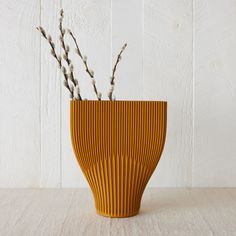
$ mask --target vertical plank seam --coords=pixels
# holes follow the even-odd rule
[[[195,54],[195,23],[194,25],[195,17],[195,0],[192,0],[192,153],[191,178],[191,187],[193,187],[194,183],[194,168],[195,150]]]
[[[59,159],[60,164],[59,183],[59,188],[62,188],[62,180],[63,182],[62,177],[62,134],[61,136],[62,132],[62,101],[61,103],[62,99],[62,93],[61,89],[62,90],[61,84],[60,82],[59,99],[59,104],[60,102],[59,110],[59,114],[60,118],[59,116],[60,121],[59,119],[60,127],[60,141],[59,150],[60,148],[59,152],[60,158],[59,156],[60,161]],[[60,8],[62,8],[62,0],[60,0],[59,5],[60,3]],[[59,79],[61,83],[61,73],[59,73]],[[59,50],[61,56],[61,46]]]
[[[141,63],[142,68],[141,77],[142,75],[141,82],[141,99],[144,100],[144,0],[141,0],[142,8],[142,13],[141,11],[142,17],[142,30],[141,34],[142,40],[142,54]]]
[[[42,73],[41,56],[41,40],[42,38],[40,36],[39,47],[39,81],[40,79],[39,86],[39,114],[40,132],[40,170],[39,183],[39,187],[42,187],[42,84],[41,86],[42,81],[41,77]],[[39,23],[41,26],[41,14],[42,16],[41,9],[41,0],[39,0]]]

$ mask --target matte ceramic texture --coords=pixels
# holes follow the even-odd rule
[[[112,102],[108,101],[71,101],[70,106],[71,136],[74,151],[79,164],[90,186],[94,196],[96,209],[98,214],[109,217],[127,217],[135,215],[139,212],[142,195],[149,180],[159,161],[165,143],[167,116],[167,102],[143,101],[116,101]]]

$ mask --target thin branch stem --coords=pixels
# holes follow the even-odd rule
[[[58,66],[61,70],[63,74],[64,78],[64,86],[69,90],[71,99],[83,100],[80,94],[80,90],[77,79],[75,79],[74,74],[74,67],[69,56],[70,48],[65,42],[65,37],[66,31],[63,27],[64,12],[61,8],[59,22],[60,39],[61,47],[63,51],[63,57],[57,54],[55,48],[55,44],[53,41],[51,36],[47,34],[45,30],[41,26],[37,27],[43,38],[48,41],[51,49],[51,53],[57,62]],[[78,54],[84,65],[86,72],[89,76],[92,82],[93,89],[95,93],[98,100],[100,101],[102,96],[101,92],[98,91],[94,77],[94,71],[89,68],[87,60],[87,56],[83,56],[80,49],[76,39],[74,35],[70,29],[68,32],[72,38],[76,48],[76,53]],[[118,55],[114,66],[112,72],[110,83],[110,90],[108,94],[109,100],[114,102],[115,98],[113,94],[115,83],[115,75],[117,68],[118,64],[121,60],[121,56],[127,46],[126,42],[122,47]],[[65,66],[64,66],[63,58],[65,61]]]
[[[122,46],[121,50],[118,55],[114,66],[112,70],[112,74],[110,84],[111,85],[110,90],[108,94],[108,96],[111,102],[113,99],[113,94],[115,82],[114,84],[115,77],[115,73],[117,68],[117,66],[121,59],[121,56],[127,46],[127,43],[126,43]]]
[[[70,92],[70,96],[73,100],[74,96],[74,92],[73,94],[74,88],[72,87],[71,89],[68,82],[69,78],[68,77],[68,73],[66,72],[66,68],[64,67],[62,67],[62,72],[64,76],[65,80],[64,81],[64,85]],[[83,99],[78,99],[81,100]]]
[[[53,41],[51,36],[46,34],[45,30],[40,26],[38,27],[37,28],[37,29],[41,34],[44,39],[48,42],[51,48],[51,53],[52,55],[56,60],[60,69],[62,69],[63,74],[65,79],[64,84],[64,85],[68,90],[70,92],[70,96],[73,100],[74,95],[73,97],[73,90],[69,87],[68,80],[68,75],[65,67],[62,67],[62,63],[61,58],[59,55],[58,56],[55,50],[55,45]]]
[[[64,12],[63,9],[61,9],[60,14],[59,22],[60,38],[61,46],[64,52],[63,58],[66,62],[68,66],[70,71],[70,75],[69,77],[72,82],[74,87],[78,86],[78,81],[76,80],[75,79],[73,71],[73,66],[69,57],[69,53],[70,49],[68,45],[65,44],[64,35],[65,37],[65,32],[66,32],[64,28],[63,27]],[[80,94],[79,90],[77,90],[78,99],[81,100],[82,100],[82,98]]]
[[[85,67],[86,71],[91,79],[92,79],[92,82],[93,88],[98,100],[100,101],[101,99],[101,93],[98,92],[96,85],[96,81],[94,79],[94,72],[90,69],[89,68],[87,62],[87,57],[85,56],[83,57],[80,49],[79,48],[77,41],[74,35],[70,29],[68,29],[68,32],[71,36],[73,40],[76,47],[76,51],[79,56],[81,59]]]

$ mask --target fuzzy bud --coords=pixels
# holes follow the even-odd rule
[[[69,85],[71,91],[73,92],[74,90],[74,86],[73,85]]]
[[[79,49],[76,48],[75,51],[76,54],[80,55],[80,53]]]
[[[47,38],[49,42],[52,42],[52,38],[51,35],[48,35]]]
[[[62,8],[60,11],[60,15],[63,19],[64,14],[64,10]]]
[[[86,62],[87,60],[87,56],[85,54],[83,57],[83,61]]]
[[[113,75],[112,77],[111,75],[110,80],[111,85],[112,85],[116,84],[114,82],[115,77]]]
[[[74,79],[74,82],[77,86],[78,84],[78,80],[76,79]]]
[[[66,30],[68,34],[71,34],[72,33],[70,29],[67,28]]]
[[[92,79],[92,85],[96,85],[94,84],[96,83],[94,79]]]
[[[127,46],[127,43],[125,43],[122,47],[122,51],[124,51]]]
[[[94,71],[93,70],[89,70],[89,74],[90,73],[93,78],[94,76]]]
[[[51,55],[55,57],[55,55],[56,55],[54,50],[52,48],[51,51]]]
[[[66,69],[63,65],[61,69],[63,74],[66,74]]]
[[[78,101],[79,99],[79,98],[75,93],[74,95],[74,100]]]
[[[66,87],[68,87],[68,83],[65,79],[63,82],[63,85]]]
[[[66,61],[68,58],[66,54],[63,54],[63,57]]]
[[[99,92],[98,95],[97,95],[99,100],[101,100],[102,96],[102,94],[103,93]]]
[[[66,45],[65,47],[65,51],[68,53],[70,50],[69,45]]]
[[[38,26],[37,29],[38,30],[41,32],[44,32],[44,29],[40,26]]]
[[[38,28],[37,26],[37,30],[39,30],[43,37],[46,38],[47,38],[45,30],[44,31],[43,27],[39,26]]]
[[[114,85],[111,85],[110,92],[113,92],[114,90]]]
[[[80,89],[78,85],[75,87],[75,91],[77,95],[80,94]]]
[[[69,68],[71,73],[72,72],[74,71],[74,67],[73,64],[70,64]]]

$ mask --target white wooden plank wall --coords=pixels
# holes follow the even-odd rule
[[[0,187],[38,187],[40,178],[40,84],[40,39],[35,32],[35,26],[40,23],[40,6],[39,1],[0,1],[0,19],[1,23],[0,44],[0,69],[1,73],[0,84],[0,175]]]
[[[114,94],[118,99],[129,100],[138,100],[142,99],[143,67],[142,53],[143,47],[142,33],[143,29],[143,4],[142,0],[121,0],[117,1],[112,1],[112,35],[111,39],[112,47],[112,67],[117,59],[117,54],[118,54],[123,44],[127,42],[127,47],[122,56],[122,61],[118,64],[116,77],[115,82],[115,89]]]
[[[198,0],[195,4],[195,153],[193,169],[193,186],[236,186],[236,173],[235,169],[236,165],[236,1],[232,0],[212,0],[208,1]]]
[[[48,45],[35,29],[41,23],[58,43],[58,14],[61,7],[65,10],[65,25],[71,28],[78,38],[83,54],[88,56],[88,63],[95,72],[98,87],[106,99],[109,87],[109,78],[112,66],[123,43],[127,42],[128,46],[118,67],[115,94],[117,99],[134,100],[168,100],[168,129],[165,149],[159,165],[148,186],[236,186],[236,173],[234,169],[236,162],[236,64],[236,0],[179,0],[130,0],[126,1],[102,0],[55,0],[51,1],[41,0],[31,1],[21,0],[19,1],[0,1],[0,17],[2,32],[0,36],[0,113],[0,187],[81,187],[88,186],[75,160],[70,140],[69,125],[69,104],[68,93],[62,86],[62,78],[54,59],[50,56]],[[95,99],[90,82],[78,57],[73,54],[72,59],[76,69],[75,74],[79,81],[83,97]],[[67,37],[68,42],[72,46],[72,41]]]
[[[42,39],[41,42],[41,73],[40,71],[41,79],[41,167],[40,186],[45,187],[61,187],[61,159],[60,157],[61,147],[60,143],[61,139],[60,135],[61,133],[60,127],[61,123],[60,109],[61,93],[61,74],[58,65],[50,54],[49,56],[50,48],[46,40]],[[60,9],[60,1],[53,1],[41,0],[41,17],[40,21],[42,26],[48,31],[58,46],[58,13]],[[60,47],[57,47],[56,50],[60,54]],[[56,9],[53,12],[52,9]]]
[[[144,64],[143,68],[144,72],[143,77],[144,78],[143,87],[144,99],[161,100],[168,100],[168,122],[167,137],[165,147],[159,167],[152,177],[150,184],[152,186],[160,185],[163,186],[191,186],[191,174],[193,150],[192,140],[193,136],[193,126],[192,102],[193,98],[192,61],[192,1],[158,0],[148,0],[144,2],[144,21],[143,44],[144,45],[143,58]]]

